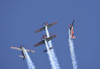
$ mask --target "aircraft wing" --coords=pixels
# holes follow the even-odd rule
[[[56,22],[50,24],[49,23],[48,28],[58,23]]]
[[[72,28],[74,24],[75,20],[73,20],[70,28]]]
[[[36,31],[35,32],[35,33],[45,30],[45,27],[44,27],[42,28],[41,28]]]
[[[72,26],[74,24],[75,20],[73,18]]]
[[[48,38],[47,37],[47,41],[49,41],[56,37],[56,35],[54,35]]]
[[[35,33],[45,30],[45,27],[43,27],[35,31]],[[56,22],[53,23],[46,26],[48,27],[48,28],[58,23]]]
[[[43,40],[38,43],[34,45],[34,47],[44,44],[44,40]]]
[[[24,49],[28,52],[30,52],[34,53],[35,51],[34,50],[26,49]]]
[[[74,24],[75,20],[74,21],[73,19],[72,24],[69,24],[70,30],[71,30]]]
[[[11,47],[11,49],[15,49],[16,50],[21,51],[23,50],[17,47]]]

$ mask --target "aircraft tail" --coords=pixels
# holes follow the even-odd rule
[[[73,39],[76,39],[75,35],[74,37],[73,35]]]
[[[21,55],[18,56],[24,59],[23,60],[25,59],[25,56]]]
[[[47,48],[46,50],[45,48],[44,53],[47,52]],[[50,47],[49,50],[50,50],[54,47]]]
[[[19,55],[19,57],[24,58],[24,56],[23,55]]]

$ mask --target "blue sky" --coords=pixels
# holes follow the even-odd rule
[[[17,56],[21,54],[22,53],[15,50],[11,50],[10,47],[11,46],[20,46],[20,44],[25,45],[26,48],[32,49],[36,51],[34,54],[30,53],[29,54],[36,67],[36,69],[51,69],[50,63],[48,57],[49,56],[45,53],[44,55],[43,50],[45,49],[45,45],[41,45],[40,47],[34,48],[33,45],[40,41],[42,37],[45,33],[45,31],[35,34],[35,33],[33,32],[42,27],[41,25],[45,22],[51,23],[55,22],[59,23],[58,24],[49,29],[49,32],[53,34],[57,34],[57,37],[54,39],[52,41],[54,48],[56,54],[60,65],[61,67],[61,69],[72,69],[71,57],[70,56],[68,40],[68,31],[67,33],[68,24],[70,24],[71,23],[73,19],[75,19],[75,23],[74,28],[75,36],[78,38],[74,40],[74,42],[76,58],[78,62],[78,69],[100,69],[100,49],[100,42],[99,44],[100,38],[100,30],[99,32],[100,26],[100,1],[98,0],[53,0],[37,0],[39,1],[33,0],[28,0],[30,1],[24,0],[0,0],[0,32],[1,30],[0,37],[0,43],[1,47],[0,54],[1,54],[0,59],[0,68],[3,69],[28,69],[26,62],[22,60],[22,59]]]

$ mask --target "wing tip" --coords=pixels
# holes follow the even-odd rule
[[[57,22],[53,22],[55,23],[51,23],[53,24],[57,24]]]
[[[17,48],[12,46],[11,46],[10,48]]]
[[[14,47],[11,46],[10,48],[12,49]]]
[[[58,35],[54,34],[56,35],[49,36],[52,37],[56,37]]]
[[[30,51],[33,53],[35,53],[35,51],[33,50]]]
[[[34,46],[35,48],[37,44],[35,44]]]
[[[34,32],[35,33],[39,32],[38,31],[38,30]]]
[[[52,36],[57,36],[57,34],[56,34]]]

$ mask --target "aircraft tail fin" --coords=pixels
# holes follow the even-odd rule
[[[73,39],[76,39],[75,35],[74,37],[73,35]]]

